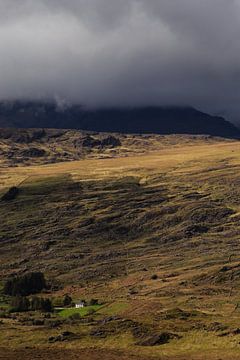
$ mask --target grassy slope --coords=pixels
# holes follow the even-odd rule
[[[49,164],[53,164],[57,162],[63,162],[84,159],[108,159],[126,156],[142,155],[149,151],[161,150],[171,147],[181,147],[185,145],[198,144],[205,142],[207,144],[214,144],[219,139],[203,135],[193,136],[195,135],[170,135],[166,136],[156,135],[137,135],[115,134],[110,135],[121,142],[117,146],[111,143],[103,146],[95,145],[88,141],[84,144],[84,140],[89,139],[100,141],[109,137],[109,134],[99,133],[90,133],[74,130],[63,130],[45,129],[44,131],[37,129],[0,129],[0,163],[1,167],[24,166]],[[41,150],[43,154],[36,156],[36,150]],[[221,139],[222,142],[231,142],[227,139]],[[35,155],[30,150],[34,149]]]
[[[76,308],[72,308],[64,309],[59,311],[59,315],[64,318],[67,318],[73,315],[78,314],[81,316],[85,316],[86,315],[90,312],[96,311],[100,310],[101,306],[99,305],[94,305],[92,306],[87,306],[83,308],[78,309]]]
[[[20,186],[21,192],[17,200],[10,203],[0,203],[1,224],[0,229],[1,252],[0,257],[0,273],[3,278],[16,272],[41,269],[50,277],[57,277],[66,287],[62,293],[69,292],[75,297],[96,298],[114,303],[103,311],[106,315],[114,313],[145,324],[154,324],[155,329],[176,332],[183,337],[163,346],[151,348],[134,347],[134,340],[127,330],[103,340],[93,340],[97,347],[126,349],[146,355],[184,355],[194,359],[207,357],[228,359],[240,357],[239,335],[219,337],[225,327],[230,331],[238,327],[240,314],[236,306],[239,300],[240,271],[239,244],[240,223],[239,219],[239,194],[240,144],[236,142],[203,144],[166,149],[145,156],[103,160],[88,160],[44,166],[8,169],[2,170],[1,175],[3,181],[2,192],[6,182],[16,184],[25,180]],[[52,330],[36,329],[29,339],[27,327],[22,333],[21,342],[17,340],[16,330],[6,324],[10,341],[1,335],[2,346],[27,344],[45,346],[46,331],[52,335]],[[87,338],[74,343],[74,347],[90,347],[92,340]],[[176,307],[191,313],[187,317],[178,312]],[[159,275],[155,281],[150,278],[153,274]]]

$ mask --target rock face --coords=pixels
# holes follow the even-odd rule
[[[44,149],[34,148],[30,148],[28,149],[24,149],[21,153],[22,156],[25,157],[42,157],[46,155],[46,151]]]
[[[137,343],[137,345],[142,346],[155,346],[162,345],[167,343],[171,340],[175,339],[179,339],[181,337],[178,335],[167,332],[162,332],[162,333],[154,335]]]
[[[64,332],[59,335],[50,337],[48,340],[50,343],[61,342],[75,340],[79,338],[79,336],[71,332],[67,331]]]
[[[115,147],[121,146],[121,143],[119,139],[113,136],[109,136],[105,138],[104,138],[101,143],[101,146],[104,147],[114,148]]]
[[[2,128],[4,129],[0,129],[0,139],[9,139],[14,142],[16,143],[23,144],[28,144],[35,141],[39,141],[40,140],[46,136],[46,132],[44,129],[30,130],[22,130],[17,132],[12,129],[6,129]]]
[[[82,146],[86,148],[90,148],[99,147],[101,145],[101,141],[90,136],[86,136],[83,140],[82,142]]]
[[[82,146],[86,148],[114,148],[122,145],[119,139],[111,135],[106,137],[107,138],[100,139],[96,139],[89,135],[85,137],[82,142]]]

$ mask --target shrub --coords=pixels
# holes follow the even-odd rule
[[[98,299],[91,299],[89,302],[89,306],[99,305],[98,304]]]
[[[30,305],[31,310],[35,311],[38,310],[45,312],[52,312],[53,310],[53,306],[51,300],[47,298],[46,299],[37,297],[33,297],[31,300]]]
[[[42,319],[33,319],[32,322],[33,325],[36,326],[43,326],[44,324],[44,320]]]
[[[46,312],[51,312],[53,311],[53,307],[50,299],[42,299],[42,310]]]
[[[71,305],[72,303],[72,299],[68,294],[66,295],[65,296],[63,301],[63,305],[66,307]]]
[[[32,311],[41,310],[42,308],[42,303],[41,301],[42,299],[38,297],[33,297],[31,300],[31,304],[30,306]]]
[[[0,318],[7,318],[9,315],[6,311],[0,311]]]
[[[87,311],[87,315],[93,315],[96,311],[94,309],[90,309]]]
[[[81,320],[81,316],[80,313],[75,313],[69,316],[70,321],[71,320]]]
[[[11,302],[11,312],[23,312],[28,311],[30,307],[30,303],[28,299],[26,297],[16,296],[18,297],[14,297]]]
[[[48,327],[49,328],[56,328],[60,326],[64,323],[64,320],[52,319],[54,320],[50,319],[46,319],[45,321],[44,319],[44,325]]]
[[[26,296],[28,295],[37,293],[43,290],[46,286],[46,284],[44,276],[41,272],[34,272],[32,273],[26,274],[22,276],[18,276],[10,279],[6,281],[3,291],[5,295],[16,296]]]
[[[158,275],[157,274],[153,274],[151,277],[152,280],[157,280],[158,279]]]
[[[53,306],[56,307],[63,307],[64,305],[64,299],[61,297],[57,297],[53,298]]]

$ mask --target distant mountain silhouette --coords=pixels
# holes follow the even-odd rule
[[[35,128],[47,128],[78,129],[101,132],[141,133],[173,134],[206,134],[216,136],[235,138],[240,138],[240,130],[222,117],[212,116],[190,107],[153,107],[114,109],[109,108],[96,110],[89,110],[77,105],[73,105],[61,110],[53,103],[29,102],[17,102],[4,102],[0,103],[0,127]]]

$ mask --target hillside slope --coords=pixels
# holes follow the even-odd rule
[[[83,159],[106,159],[137,155],[145,154],[149,152],[156,151],[171,147],[180,147],[184,145],[199,144],[203,142],[213,144],[220,140],[214,137],[203,135],[171,135],[167,136],[157,135],[138,135],[110,133],[103,133],[80,131],[76,130],[30,129],[0,128],[0,164],[5,167],[10,166],[18,166],[35,164],[48,164],[65,161],[71,161]],[[221,141],[227,142],[231,140],[221,138]]]
[[[239,181],[240,159],[240,143],[236,141],[221,141],[217,139],[208,144],[205,138],[179,146],[166,146],[161,150],[146,154],[108,159],[91,159],[38,166],[23,166],[1,169],[0,179],[2,196],[12,184],[18,186],[20,192],[13,201],[0,201],[0,244],[0,275],[2,280],[13,274],[21,274],[35,270],[42,270],[49,279],[56,279],[63,287],[50,295],[54,297],[69,293],[74,298],[97,298],[107,305],[89,323],[65,324],[62,329],[81,333],[79,340],[69,344],[50,345],[50,352],[60,348],[75,350],[94,346],[103,349],[105,358],[110,359],[112,350],[121,351],[127,359],[134,358],[133,354],[149,358],[156,356],[171,359],[184,359],[187,353],[188,359],[239,359],[239,327],[240,245],[239,241],[240,225],[240,185]],[[47,337],[61,330],[37,327],[34,332],[13,320],[13,324],[5,320],[2,325],[8,333],[9,339],[0,334],[1,346],[6,348],[28,346],[46,349]],[[165,345],[153,346],[144,345],[148,332],[176,334]],[[22,331],[21,342],[16,332],[16,328]]]

